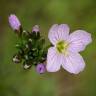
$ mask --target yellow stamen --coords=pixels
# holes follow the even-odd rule
[[[65,56],[67,53],[68,43],[62,40],[63,41],[59,41],[56,45],[57,51],[60,53],[64,53]]]

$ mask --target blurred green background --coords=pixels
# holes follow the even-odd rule
[[[0,0],[0,96],[96,96],[96,31],[96,0]],[[9,26],[8,21],[8,17],[11,13],[15,13],[21,21],[23,25],[24,29],[28,29],[29,31],[31,30],[33,25],[37,24],[41,26],[41,34],[46,37],[47,37],[48,31],[52,24],[56,23],[60,24],[61,23],[68,23],[71,29],[71,32],[78,29],[82,29],[87,31],[91,33],[92,34],[93,42],[88,46],[84,52],[81,52],[86,63],[86,67],[84,71],[78,75],[73,75],[67,72],[62,69],[58,72],[54,73],[46,73],[42,75],[37,74],[34,67],[30,70],[26,71],[22,69],[22,65],[16,65],[12,63],[12,57],[15,52],[16,52],[15,46],[16,40],[17,42],[17,37]]]

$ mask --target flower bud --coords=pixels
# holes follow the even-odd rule
[[[30,34],[28,31],[24,30],[23,29],[22,35],[27,38],[31,35]]]
[[[20,30],[21,24],[19,20],[16,16],[17,15],[11,14],[9,17],[9,23],[12,29],[18,31]]]
[[[34,27],[33,25],[32,32],[36,32],[36,33],[40,31],[40,29],[38,25],[35,25]]]
[[[21,56],[20,56],[17,54],[13,56],[13,60],[12,60],[15,64],[16,62],[16,64],[21,62]]]
[[[44,64],[41,63],[36,66],[36,71],[41,74],[45,72],[46,70],[46,69]]]
[[[38,25],[35,25],[32,29],[32,37],[35,39],[39,39],[40,37],[40,29]]]
[[[31,66],[28,62],[24,62],[23,65],[23,67],[25,70],[31,68]]]

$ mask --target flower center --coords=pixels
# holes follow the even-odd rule
[[[59,41],[56,45],[57,51],[60,53],[64,53],[64,55],[67,53],[68,43],[64,41]]]

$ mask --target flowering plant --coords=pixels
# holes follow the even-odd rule
[[[43,73],[45,71],[45,67],[44,62],[45,64],[47,54],[47,50],[49,45],[47,47],[45,44],[45,40],[40,34],[40,29],[38,25],[36,25],[33,27],[31,32],[29,32],[25,30],[24,31],[19,20],[15,15],[10,15],[9,18],[9,23],[12,28],[17,34],[20,40],[19,41],[16,45],[17,50],[18,49],[17,53],[13,56],[13,62],[17,64],[18,63],[23,63],[23,67],[24,69],[28,69],[31,68],[32,65],[36,66],[37,72]],[[41,67],[38,67],[38,63],[39,65]]]
[[[36,66],[36,71],[39,73],[44,73],[47,68],[48,73],[49,72],[55,72],[59,70],[61,66],[67,71],[74,74],[77,74],[83,70],[84,70],[85,64],[85,63],[82,57],[79,53],[79,52],[84,50],[87,45],[92,42],[91,34],[83,30],[77,30],[74,32],[70,34],[69,33],[69,26],[66,24],[60,24],[62,25],[55,24],[50,28],[48,36],[49,39],[52,44],[48,45],[46,45],[45,39],[41,36],[40,31],[40,29],[38,25],[33,26],[32,30],[33,31],[29,32],[23,29],[21,24],[18,18],[14,15],[10,15],[9,18],[9,23],[12,28],[17,34],[20,40],[20,42],[16,44],[16,48],[18,49],[17,53],[13,56],[13,62],[16,63],[23,63],[23,67],[24,69],[28,69],[32,67],[30,66]],[[44,64],[47,63],[46,65]]]

